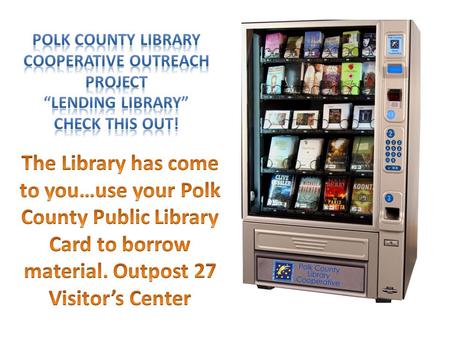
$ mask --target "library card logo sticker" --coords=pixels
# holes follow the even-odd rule
[[[292,280],[293,264],[292,262],[280,261],[274,261],[273,274],[273,278],[271,278],[275,281],[280,281],[291,282]]]
[[[387,37],[387,41],[386,46],[387,56],[398,57],[400,57],[404,55],[404,42],[403,44],[404,39],[403,34],[388,34]]]

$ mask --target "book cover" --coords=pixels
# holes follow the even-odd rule
[[[357,130],[373,130],[374,128],[374,106],[355,106],[353,112],[353,120],[352,129]]]
[[[344,32],[342,38],[342,57],[359,57],[360,32],[358,31],[347,31],[349,32]]]
[[[323,112],[322,129],[347,129],[349,125],[349,121],[352,104],[350,103],[344,103],[340,104],[323,104]]]
[[[339,95],[340,80],[341,70],[341,65],[323,65],[323,74],[322,87],[321,85],[322,91],[322,95]]]
[[[347,210],[348,198],[348,178],[340,177],[331,177],[326,179],[324,191],[323,210],[326,211],[344,212]]]
[[[322,32],[318,31],[307,31],[309,32],[305,32],[304,47],[304,57],[307,58],[319,58],[321,54],[321,50],[323,42],[324,36]]]
[[[293,161],[294,155],[298,142],[298,136],[293,136],[282,135],[280,136],[275,136],[271,138],[271,142],[267,164],[267,168],[287,169],[291,168],[291,165]]]
[[[282,83],[284,79],[285,75],[285,66],[273,66],[268,68],[268,70],[266,82],[266,93],[269,94],[281,94],[282,92]]]
[[[267,34],[265,40],[265,44],[264,57],[267,58],[280,58],[281,56],[281,50],[285,41],[286,37],[286,36],[281,33],[273,33],[271,34]]]
[[[324,43],[322,55],[322,58],[338,58],[340,42],[340,36],[335,36],[333,37],[329,37],[325,38]]]
[[[375,56],[376,52],[376,34],[374,33],[365,33],[363,34],[362,43],[362,56],[368,57],[372,57]]]
[[[295,63],[291,64],[286,65],[286,71],[285,69],[286,74],[285,78],[286,86],[284,89],[284,93],[287,94],[300,94],[302,90],[301,83],[303,71],[303,63],[299,64]]]
[[[375,95],[375,62],[364,62],[362,67],[363,79],[363,86],[362,93],[365,95]]]
[[[265,116],[263,125],[263,129],[288,129],[289,127],[289,123],[290,119],[291,111],[287,110],[268,110],[265,112]]]
[[[294,183],[294,175],[273,174],[271,179],[268,197],[267,202],[267,206],[274,207],[285,208],[289,208],[291,198],[293,193]]]
[[[374,147],[374,140],[372,136],[359,136],[354,138],[352,153],[351,170],[360,171],[373,171]]]
[[[284,58],[298,58],[300,57],[301,47],[303,43],[303,36],[299,37],[300,36],[292,36],[288,38],[287,43],[286,49],[284,54]]]
[[[362,63],[342,63],[341,78],[341,95],[360,95],[360,83],[362,79]]]
[[[317,129],[318,127],[319,111],[317,110],[298,110],[293,113],[292,129]]]
[[[356,178],[353,183],[350,213],[354,214],[363,215],[371,215],[373,211],[373,184],[372,179],[368,178]]]
[[[322,182],[320,178],[316,177],[307,176],[301,178],[298,190],[297,198],[295,204],[295,208],[304,210],[309,211],[317,211],[319,208],[319,204],[321,192]]]
[[[320,91],[320,85],[322,80],[323,72],[323,64],[315,64],[307,63],[305,69],[303,91],[304,94],[319,95]]]
[[[318,170],[320,163],[320,158],[322,151],[323,139],[317,138],[313,138],[309,139],[304,139],[300,141],[296,164],[295,169],[300,170]]]
[[[325,170],[334,171],[346,171],[348,161],[349,145],[349,139],[343,138],[338,138],[334,139],[330,139],[328,145],[326,158],[325,163]]]

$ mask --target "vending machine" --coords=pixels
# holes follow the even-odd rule
[[[414,22],[409,20],[375,21],[310,21],[243,23],[242,144],[243,281],[265,289],[278,287],[370,298],[380,302],[404,299],[416,259],[417,245],[420,114],[420,33]]]

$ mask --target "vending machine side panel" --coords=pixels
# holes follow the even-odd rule
[[[408,133],[410,136],[408,140],[408,152],[407,193],[407,210],[405,234],[405,270],[404,293],[405,294],[408,286],[417,256],[417,238],[418,216],[419,172],[420,124],[420,32],[415,23],[411,20],[411,29],[409,87],[409,114]]]

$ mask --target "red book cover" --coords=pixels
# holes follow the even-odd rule
[[[331,177],[326,180],[325,185],[323,207],[323,211],[330,211],[345,212],[347,208],[348,200],[348,178],[342,177]]]

